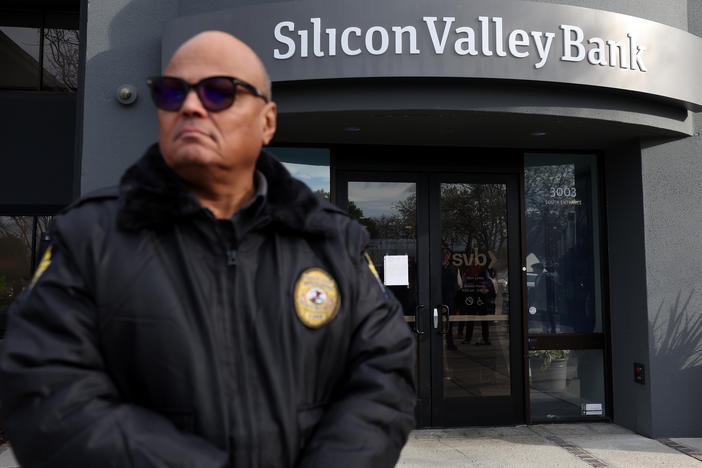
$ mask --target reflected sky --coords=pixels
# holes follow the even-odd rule
[[[302,181],[310,187],[313,191],[321,189],[327,192],[330,192],[330,170],[328,166],[301,164],[282,162],[292,176]]]
[[[363,212],[364,216],[369,217],[374,217],[384,215],[394,215],[398,213],[397,209],[393,205],[399,201],[403,201],[416,192],[416,183],[367,182],[349,182],[348,189],[349,201],[353,201]]]
[[[40,48],[40,30],[37,28],[13,27],[7,26],[0,26],[0,31],[9,37],[12,41],[26,52],[38,61]]]

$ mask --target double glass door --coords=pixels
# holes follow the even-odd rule
[[[520,261],[518,179],[516,174],[394,173],[380,172],[366,173],[341,170],[337,172],[336,201],[370,231],[371,239],[368,250],[384,282],[403,305],[406,320],[417,340],[418,423],[419,427],[507,424],[524,422],[524,357],[521,319],[522,301],[522,274]]]

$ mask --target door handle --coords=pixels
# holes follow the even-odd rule
[[[425,305],[421,304],[415,307],[415,328],[414,332],[418,335],[421,335],[425,333],[420,329],[420,313],[424,308],[424,306]]]
[[[438,334],[445,335],[449,333],[448,329],[449,325],[449,306],[442,304],[440,304],[434,308],[435,314],[434,318],[435,322],[435,328],[438,328],[439,316],[437,313],[440,308],[442,310],[440,315],[446,317],[446,323],[445,327],[443,326],[439,329]]]

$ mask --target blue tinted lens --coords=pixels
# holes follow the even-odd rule
[[[211,78],[202,82],[198,90],[199,95],[204,106],[209,110],[217,111],[225,109],[229,107],[233,104],[235,95],[235,85],[231,80],[224,78]]]
[[[157,107],[167,110],[178,110],[184,101],[187,93],[186,85],[182,82],[178,80],[166,78],[161,78],[163,79],[156,80],[152,86],[152,96]]]

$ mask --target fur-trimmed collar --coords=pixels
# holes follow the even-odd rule
[[[120,228],[128,230],[136,230],[148,228],[157,230],[167,228],[179,219],[195,216],[203,211],[199,202],[187,189],[181,178],[167,166],[160,152],[158,144],[154,144],[147,150],[146,154],[126,171],[121,180],[119,188],[120,195],[118,221]],[[328,211],[343,212],[332,205],[320,201],[305,184],[291,177],[288,171],[273,156],[262,150],[257,163],[257,167],[267,179],[268,189],[266,203],[261,213],[269,222],[272,227],[285,229],[308,234],[330,236],[333,232],[326,219]]]

